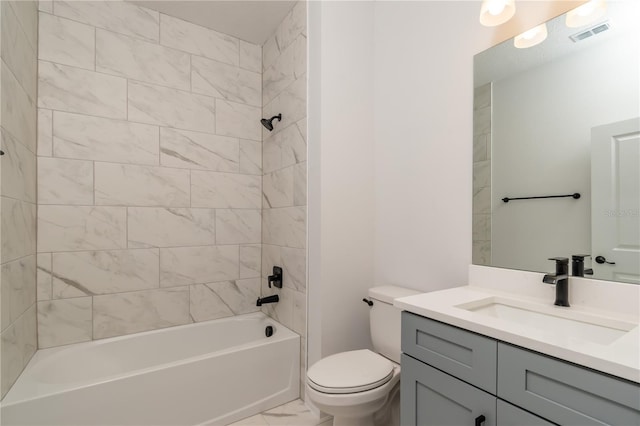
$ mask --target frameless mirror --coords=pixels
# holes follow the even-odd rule
[[[584,261],[587,277],[640,284],[640,25],[640,1],[608,2],[606,15],[584,27],[568,28],[565,14],[547,22],[548,39],[533,47],[520,49],[510,40],[476,55],[474,61],[473,264],[543,272],[553,271],[554,265],[548,258],[585,254],[592,256]]]

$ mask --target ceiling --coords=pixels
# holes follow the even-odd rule
[[[568,28],[565,24],[565,14],[561,15],[547,22],[548,38],[540,44],[526,49],[518,49],[514,47],[512,40],[508,40],[474,56],[474,86],[478,87],[492,81],[496,81],[543,64],[592,47],[597,44],[619,36],[631,33],[635,36],[640,32],[637,22],[640,15],[640,2],[630,1],[608,3],[606,16],[580,28]],[[604,22],[609,23],[610,29],[597,35],[578,42],[573,42],[569,37]]]
[[[163,1],[129,0],[133,3],[227,34],[252,43],[262,45],[275,30],[295,4],[295,1],[245,0],[177,0]]]

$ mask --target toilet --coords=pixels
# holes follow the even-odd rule
[[[399,424],[399,414],[401,310],[393,306],[394,299],[420,293],[414,290],[393,286],[382,286],[369,289],[369,297],[373,304],[369,307],[370,330],[374,351],[366,349],[350,351],[335,354],[322,359],[308,369],[305,389],[307,396],[314,405],[324,412],[333,416],[333,426],[386,426]]]

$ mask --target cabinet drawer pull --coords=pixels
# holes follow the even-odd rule
[[[486,419],[484,415],[481,415],[475,418],[475,426],[482,426]]]

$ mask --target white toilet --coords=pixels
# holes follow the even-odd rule
[[[355,426],[390,425],[399,424],[399,410],[401,310],[393,306],[394,299],[417,294],[415,290],[392,286],[383,286],[369,289],[369,297],[373,303],[370,308],[370,331],[375,352],[367,349],[344,352],[329,356],[317,362],[308,369],[306,384],[306,395],[317,408],[334,417],[333,426]]]

